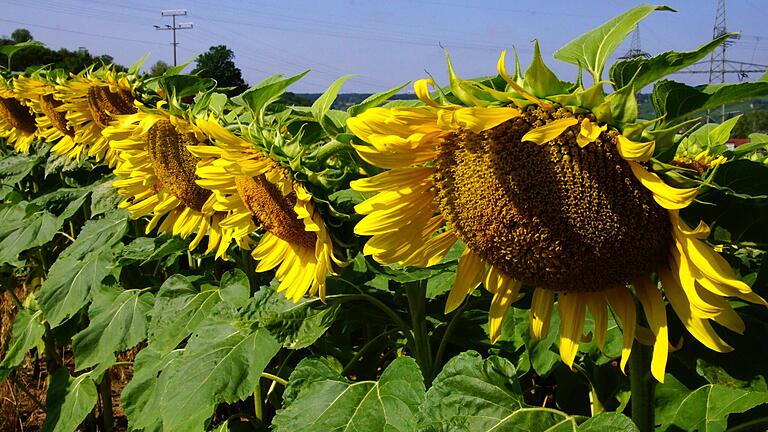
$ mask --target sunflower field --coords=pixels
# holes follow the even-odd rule
[[[554,59],[578,66],[579,74],[563,81],[547,67],[535,41],[533,61],[525,67],[504,52],[486,77],[461,79],[446,53],[449,82],[442,86],[430,78],[413,82],[418,101],[389,100],[407,85],[378,93],[344,111],[331,108],[347,76],[337,80],[309,107],[284,105],[279,98],[301,77],[276,75],[231,98],[211,79],[181,73],[183,65],[152,79],[140,73],[141,60],[125,71],[112,65],[96,65],[74,75],[42,66],[22,73],[10,73],[13,54],[27,44],[0,47],[8,62],[0,77],[0,429],[58,431],[652,431],[757,431],[768,429],[768,137],[754,133],[749,143],[735,148],[725,145],[739,117],[707,123],[708,114],[725,104],[768,96],[768,74],[757,81],[693,87],[664,77],[707,56],[733,35],[729,33],[689,51],[605,63],[644,17],[670,8],[642,5],[620,15],[555,51]],[[639,119],[636,93],[651,86],[654,117]]]

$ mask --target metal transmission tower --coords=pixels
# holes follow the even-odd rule
[[[619,57],[619,59],[627,60],[640,57],[645,58],[649,58],[652,56],[650,54],[642,50],[640,46],[640,38],[639,27],[640,26],[636,25],[634,30],[632,36],[630,47],[628,51],[624,55]]]
[[[176,24],[176,16],[187,16],[187,10],[161,10],[161,16],[168,16],[172,17],[172,25],[168,25],[160,26],[156,25],[154,26],[156,30],[171,30],[173,34],[173,40],[172,44],[173,48],[173,65],[176,66],[177,64],[177,58],[176,49],[178,45],[176,38],[176,30],[190,29],[194,28],[192,23],[182,23]]]

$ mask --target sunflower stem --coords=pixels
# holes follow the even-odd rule
[[[112,406],[111,385],[111,379],[109,373],[109,368],[105,372],[101,382],[98,387],[101,400],[101,419],[103,423],[104,432],[112,432],[114,426],[114,422]]]
[[[430,342],[426,326],[426,280],[421,281],[405,283],[407,299],[408,300],[414,344],[413,348],[415,360],[421,369],[425,380],[425,384],[428,388],[433,378],[432,373],[432,359]]]
[[[654,410],[655,388],[655,381],[651,374],[651,348],[636,342],[635,341],[629,360],[629,371],[631,395],[632,420],[637,426],[640,432],[646,432],[653,431],[655,426],[655,414]]]

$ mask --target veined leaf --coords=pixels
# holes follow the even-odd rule
[[[298,303],[294,303],[286,299],[282,293],[277,293],[273,288],[265,288],[256,293],[244,313],[249,320],[254,320],[262,327],[268,329],[283,346],[290,349],[299,349],[309,346],[322,336],[335,320],[339,309],[339,305],[325,305],[317,299],[304,299]]]
[[[340,89],[344,82],[355,75],[347,75],[338,79],[314,102],[310,108],[313,117],[323,128],[323,129],[332,136],[339,132],[337,131],[332,121],[329,123],[326,116],[337,96]]]
[[[0,53],[8,57],[8,62],[10,65],[10,61],[13,55],[14,54],[19,51],[31,47],[41,47],[45,46],[41,42],[32,40],[28,40],[28,41],[7,45],[0,47]]]
[[[665,123],[669,124],[681,118],[699,112],[733,102],[768,96],[768,81],[762,81],[728,84],[711,85],[701,89],[691,87],[681,83],[667,80],[663,80],[656,83],[652,94],[651,101],[658,116],[666,115]]]
[[[130,349],[146,338],[148,322],[147,315],[152,308],[153,298],[150,293],[142,293],[138,290],[124,290],[114,286],[104,286],[95,293],[93,302],[89,310],[89,323],[88,327],[73,337],[73,347],[77,371],[99,364],[103,366],[109,366],[115,359],[115,353]]]
[[[91,297],[91,292],[101,286],[102,280],[114,270],[114,255],[109,247],[86,254],[84,257],[72,256],[60,257],[50,268],[48,276],[37,295],[38,302],[51,326],[56,327],[66,319],[87,305]]]
[[[0,363],[0,383],[2,383],[11,371],[22,362],[27,352],[41,343],[44,330],[42,311],[32,311],[28,309],[21,309],[17,314],[12,327],[12,337],[5,351],[5,356]]]
[[[272,424],[274,432],[329,431],[416,431],[416,412],[424,397],[424,387],[421,372],[413,359],[408,357],[399,357],[388,366],[378,381],[365,381],[353,383],[338,375],[332,377],[329,372],[332,368],[325,359],[303,359],[291,375],[286,393],[296,396],[286,400],[285,407],[277,413]]]
[[[95,184],[92,186],[90,211],[92,217],[94,217],[111,211],[117,207],[122,198],[117,192],[117,189],[112,186],[112,184],[115,179],[115,175],[110,175],[105,177],[103,181]]]
[[[22,218],[3,221],[0,227],[0,263],[16,263],[20,253],[29,249],[43,245],[51,241],[63,222],[46,210],[39,210]],[[31,204],[21,203],[16,206],[22,206],[27,211],[32,210],[38,207]],[[20,216],[20,212],[16,212],[15,216]]]
[[[524,404],[522,390],[516,376],[516,370],[510,362],[500,357],[493,356],[483,360],[477,352],[470,351],[461,354],[449,361],[435,379],[432,386],[427,392],[419,413],[419,423],[421,431],[484,431],[527,430],[575,431],[577,427],[575,418],[554,409],[529,407]]]
[[[201,327],[189,341],[183,354],[178,359],[163,370],[160,381],[164,389],[160,403],[164,430],[203,430],[207,419],[212,415],[216,405],[220,402],[232,403],[246,398],[253,393],[264,368],[281,347],[273,337],[264,329],[247,332],[237,329],[229,322],[213,322]]]
[[[225,310],[234,315],[234,305],[230,301],[240,304],[243,296],[248,297],[248,285],[244,286],[236,281],[227,282],[223,280],[221,289],[207,289],[201,290],[195,287],[188,279],[181,275],[173,275],[164,282],[157,294],[154,307],[151,313],[152,320],[149,326],[149,341],[152,348],[162,354],[169,352],[190,335],[208,318],[218,310]],[[239,271],[239,275],[247,279],[243,273]]]
[[[108,248],[116,244],[121,240],[127,229],[128,212],[121,210],[106,214],[103,218],[86,222],[75,240],[61,255],[71,257],[83,257],[92,251],[97,251],[104,248]]]
[[[358,104],[351,106],[348,110],[349,116],[353,117],[363,113],[370,108],[379,106],[406,87],[410,83],[407,83],[384,92],[376,93],[370,96]]]
[[[642,90],[645,86],[698,61],[737,33],[727,33],[692,51],[683,52],[669,51],[650,58],[639,57],[614,63],[610,69],[609,75],[615,89],[623,88],[631,82],[637,91]]]
[[[265,107],[279,98],[289,86],[306,75],[310,71],[305,71],[300,74],[287,78],[280,76],[271,77],[244,92],[239,96],[256,116],[258,118]]]
[[[602,81],[602,73],[609,57],[634,29],[639,22],[656,10],[669,11],[675,11],[667,6],[640,5],[612,19],[599,27],[580,36],[553,53],[555,58],[584,68],[590,72],[595,83]]]
[[[639,430],[632,420],[623,414],[616,412],[605,412],[590,418],[580,425],[577,430],[579,432],[604,432],[609,431],[620,432],[639,432]]]
[[[121,398],[130,426],[133,430],[155,431],[159,432],[163,431],[161,417],[160,398],[165,388],[159,385],[159,376],[162,370],[166,368],[180,357],[184,350],[174,350],[162,355],[150,346],[141,350],[135,359],[133,376],[122,392]]]
[[[692,391],[668,374],[664,384],[657,386],[656,393],[656,415],[657,423],[662,423],[658,431],[675,430],[697,430],[703,432],[722,432],[726,430],[729,414],[744,412],[754,407],[768,402],[768,392],[757,392],[731,388],[725,386],[709,384]]]
[[[72,432],[81,424],[96,403],[98,398],[96,386],[89,373],[75,377],[71,377],[66,368],[62,367],[53,374],[50,382],[46,399],[46,417],[41,432]]]

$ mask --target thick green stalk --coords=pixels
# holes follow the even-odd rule
[[[635,341],[629,361],[629,370],[631,394],[632,419],[637,426],[640,432],[650,432],[654,430],[655,426],[654,400],[655,398],[655,386],[656,382],[651,373],[651,348],[636,342]]]
[[[112,406],[111,381],[109,370],[106,370],[99,386],[99,391],[102,405],[101,418],[105,432],[111,432],[114,426],[114,422]]]
[[[433,378],[432,369],[432,362],[431,347],[426,325],[426,281],[405,283],[405,285],[411,319],[411,324],[414,343],[413,349],[415,358],[417,363],[421,369],[425,380],[425,385],[429,386]]]

